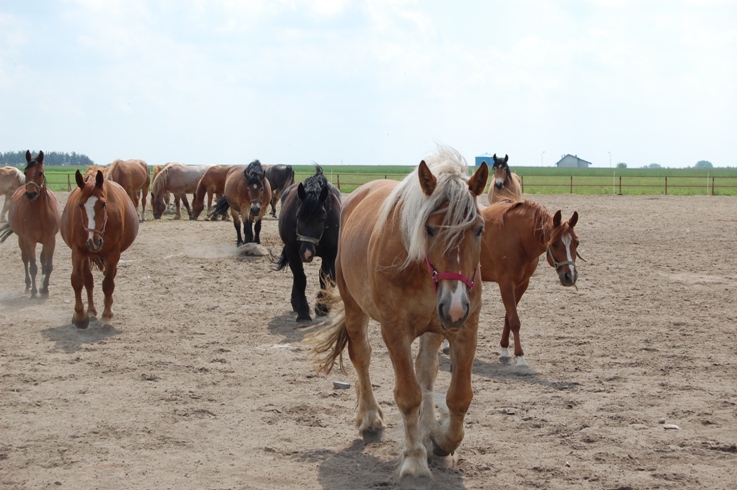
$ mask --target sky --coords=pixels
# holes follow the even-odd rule
[[[688,167],[703,159],[717,166],[737,166],[737,0],[455,0],[159,0],[0,0],[0,152],[26,150],[84,153],[99,165],[120,159],[143,159],[152,165],[175,161],[187,164],[236,164],[259,159],[264,163],[343,165],[416,165],[440,143],[455,148],[473,165],[476,154],[509,155],[509,166],[553,166],[564,154],[574,154],[600,168],[624,162],[632,169],[653,163],[666,167]]]

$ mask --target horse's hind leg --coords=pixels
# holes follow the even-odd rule
[[[55,237],[52,237],[50,241],[43,245],[40,257],[42,268],[42,287],[40,291],[42,296],[48,296],[49,290],[50,275],[53,270],[53,258],[55,247]]]
[[[142,190],[141,203],[141,217],[140,221],[142,222],[146,220],[145,212],[148,190],[148,186],[147,186]]]

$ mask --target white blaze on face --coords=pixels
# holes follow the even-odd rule
[[[566,252],[566,260],[573,263],[573,259],[571,251],[572,236],[569,234],[561,236],[561,240],[565,248]],[[575,265],[571,263],[569,267],[573,276],[575,277]]]
[[[496,178],[495,180],[495,184],[500,187],[504,185],[504,179],[502,178]]]
[[[458,280],[454,291],[452,291],[450,300],[451,302],[448,312],[451,318],[451,320],[455,322],[463,318],[465,314],[465,310],[463,306],[463,301],[465,297],[465,284]],[[458,273],[462,274],[460,266],[460,246],[457,250],[457,257]]]
[[[97,201],[97,197],[90,197],[87,201],[84,206],[88,221],[87,227],[90,231],[89,232],[89,239],[93,239],[93,233],[91,230],[95,229],[94,212],[94,207]]]

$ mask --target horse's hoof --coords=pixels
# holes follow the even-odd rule
[[[319,305],[315,307],[315,314],[318,316],[325,316],[329,314],[329,309],[326,307]]]
[[[89,317],[85,317],[85,319],[84,320],[79,322],[73,317],[72,322],[77,328],[81,329],[85,329],[88,327],[89,323]]]
[[[102,327],[107,328],[111,328],[113,324],[112,323],[112,317],[103,317],[101,323]]]
[[[408,475],[401,478],[400,483],[400,488],[403,490],[425,490],[431,488],[432,478],[428,476],[412,476]]]

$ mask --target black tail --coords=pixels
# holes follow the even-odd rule
[[[285,246],[282,250],[281,254],[277,260],[275,270],[278,271],[283,270],[288,264],[288,260],[286,254],[286,248]]]
[[[8,237],[14,233],[12,229],[11,230],[10,225],[9,223],[0,228],[0,243],[3,243]]]
[[[208,216],[209,219],[212,220],[217,217],[224,217],[230,206],[225,196],[222,196],[216,204],[214,208]]]
[[[283,185],[283,189],[285,189],[294,184],[295,173],[293,167],[290,165],[287,166],[287,171],[288,177],[286,180],[285,184]]]

